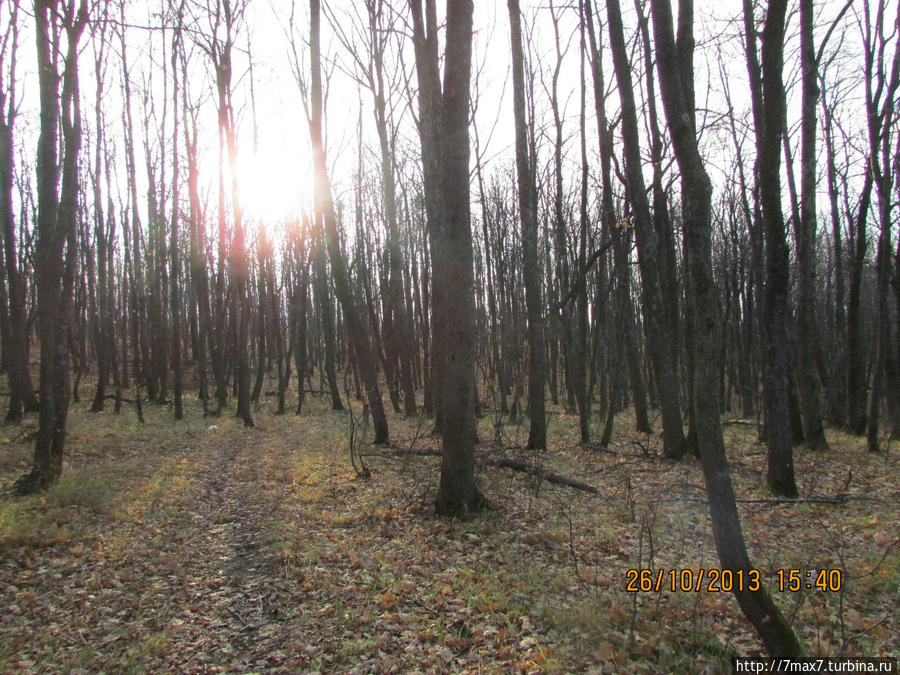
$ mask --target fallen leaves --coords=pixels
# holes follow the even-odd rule
[[[376,481],[357,481],[341,451],[343,415],[323,407],[302,417],[257,415],[260,428],[248,432],[223,416],[215,434],[197,433],[192,445],[173,433],[162,443],[147,429],[103,436],[103,445],[131,458],[94,452],[78,456],[78,464],[116,480],[115,499],[104,505],[70,485],[68,512],[60,495],[37,498],[27,507],[48,520],[29,545],[9,546],[0,561],[0,670],[25,672],[60,669],[170,671],[355,672],[664,672],[677,668],[712,672],[732,654],[758,654],[759,644],[729,594],[624,593],[626,568],[708,568],[717,566],[705,506],[675,498],[701,495],[699,467],[690,460],[674,465],[630,452],[627,435],[615,454],[570,450],[565,442],[539,458],[547,470],[584,478],[601,488],[597,498],[536,482],[534,477],[486,467],[479,480],[498,509],[466,524],[431,516],[437,461],[415,457],[402,468],[372,459]],[[886,526],[897,519],[884,495],[896,494],[896,455],[872,459],[861,451],[853,455],[855,492],[867,486],[873,501],[840,505],[739,506],[755,561],[763,568],[834,569],[840,553],[849,572],[843,594],[776,594],[812,649],[873,654],[898,650],[897,617],[886,607],[897,584],[896,536]],[[796,457],[801,488],[829,494],[845,484],[847,463],[801,453]],[[738,494],[761,497],[762,454],[732,453]],[[134,437],[160,450],[149,454],[131,449]],[[733,447],[746,442],[735,430]]]

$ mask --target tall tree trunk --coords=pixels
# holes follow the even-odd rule
[[[625,164],[629,198],[633,208],[633,222],[638,248],[638,258],[642,282],[642,304],[649,352],[655,376],[662,416],[664,453],[667,458],[678,459],[684,455],[687,445],[682,424],[678,374],[671,360],[664,325],[665,313],[659,271],[661,263],[658,250],[658,238],[652,223],[644,182],[636,110],[628,54],[625,43],[619,0],[608,0],[607,7],[612,52],[619,93],[622,103],[622,128],[625,147]]]
[[[142,400],[142,390],[144,373],[149,363],[148,332],[146,324],[146,288],[142,258],[142,241],[140,213],[137,195],[137,172],[134,148],[134,127],[131,109],[131,93],[130,74],[127,57],[127,43],[125,37],[125,2],[120,7],[120,34],[122,69],[122,78],[124,93],[125,148],[126,170],[128,174],[128,198],[131,214],[130,232],[125,233],[124,239],[126,263],[129,273],[129,299],[131,319],[131,337],[133,356],[133,376],[135,387],[135,404],[138,420],[143,423]],[[128,263],[130,253],[130,266]]]
[[[181,297],[180,278],[181,274],[179,244],[179,223],[180,215],[179,194],[180,166],[178,149],[179,145],[179,82],[178,61],[182,45],[181,20],[184,7],[183,1],[178,15],[178,23],[173,34],[171,61],[172,65],[173,96],[172,167],[172,208],[169,250],[171,276],[170,283],[170,310],[172,326],[171,345],[171,361],[174,372],[174,420],[183,420],[183,370],[181,350]]]
[[[14,124],[17,115],[16,86],[16,55],[18,32],[17,3],[12,4],[9,30],[10,44],[9,83],[4,82],[4,62],[0,55],[0,228],[2,232],[8,303],[8,328],[4,335],[4,356],[11,393],[6,419],[15,422],[21,421],[24,411],[32,412],[37,411],[39,407],[28,369],[28,341],[25,280],[19,269],[12,196],[13,182],[13,172]]]
[[[876,257],[877,298],[876,307],[876,342],[868,418],[867,441],[868,449],[873,452],[879,451],[879,432],[882,398],[886,395],[893,411],[900,413],[896,408],[900,395],[896,388],[900,384],[891,352],[894,348],[891,339],[891,321],[889,313],[889,297],[891,276],[892,196],[895,178],[894,173],[900,166],[900,149],[893,148],[897,132],[895,102],[900,83],[900,46],[896,42],[894,33],[900,29],[900,5],[890,30],[884,26],[885,6],[879,5],[873,20],[867,3],[864,32],[865,50],[866,109],[869,141],[869,169],[875,184],[881,233],[879,238]],[[884,57],[888,39],[893,42],[894,53],[889,71]],[[886,38],[886,33],[892,31],[892,38]],[[894,419],[894,426],[900,426],[900,421]]]
[[[320,5],[319,0],[310,0],[311,20],[310,44],[311,56],[311,103],[310,132],[313,148],[316,210],[323,218],[325,239],[331,265],[336,294],[341,304],[351,343],[359,365],[373,422],[375,434],[374,443],[385,445],[389,443],[388,426],[377,377],[376,361],[367,337],[362,315],[353,295],[345,262],[340,248],[336,216],[327,169],[326,158],[322,137],[322,93],[319,39]]]
[[[419,130],[423,171],[428,248],[431,273],[426,285],[430,288],[431,350],[430,384],[426,383],[426,402],[429,398],[434,416],[434,429],[438,434],[443,432],[443,415],[444,367],[446,360],[446,300],[447,282],[445,278],[445,230],[441,210],[441,108],[442,98],[438,59],[438,31],[435,4],[434,0],[425,0],[425,11],[423,16],[421,0],[410,0],[414,33],[413,37],[418,85]]]
[[[60,6],[58,0],[36,0],[35,5],[41,124],[37,154],[37,176],[38,208],[36,256],[36,279],[38,295],[38,329],[41,343],[40,400],[39,426],[35,437],[34,464],[31,472],[17,483],[22,492],[39,490],[55,482],[62,474],[69,400],[69,349],[67,343],[76,258],[76,215],[78,191],[78,154],[81,143],[81,125],[77,67],[78,43],[87,20],[87,5],[85,0],[76,8],[74,3]],[[58,65],[56,48],[63,28],[66,34],[67,48],[63,58],[62,95],[60,99]],[[61,170],[57,155],[59,124],[63,127]],[[56,192],[61,173],[61,194]]]
[[[821,406],[821,392],[814,354],[818,344],[815,321],[816,219],[816,109],[819,92],[817,82],[817,65],[813,39],[813,0],[801,0],[800,7],[802,90],[801,149],[801,193],[800,218],[796,222],[797,257],[799,281],[799,297],[797,317],[798,343],[798,378],[805,442],[812,449],[827,449]]]
[[[601,181],[600,218],[602,227],[607,236],[617,236],[618,231],[616,227],[613,203],[611,171],[613,147],[611,131],[608,124],[605,109],[605,85],[601,53],[598,43],[602,33],[598,36],[594,29],[593,12],[590,0],[584,0],[584,20],[587,28],[592,80],[594,95],[594,107],[597,120],[599,150],[601,165]],[[600,353],[601,321],[609,321],[607,295],[613,279],[607,280],[605,270],[601,269],[597,274],[601,282],[597,290],[595,308],[601,310],[596,312],[594,343],[591,350],[595,354]],[[604,447],[610,442],[615,411],[611,400],[614,395],[613,378],[608,368],[604,368],[607,387],[601,382],[600,408],[608,413],[601,442]],[[594,381],[592,376],[591,385],[592,390]],[[610,331],[603,331],[608,335]]]
[[[107,237],[107,226],[103,208],[102,182],[101,181],[105,138],[103,122],[102,102],[105,90],[104,66],[106,42],[105,23],[100,27],[101,32],[95,62],[96,95],[95,100],[95,143],[93,176],[94,222],[94,239],[96,256],[86,255],[88,267],[96,263],[96,283],[88,290],[92,307],[93,339],[97,362],[97,380],[94,398],[90,408],[90,412],[99,412],[104,409],[106,389],[109,378],[109,369],[112,353],[112,345],[107,328],[109,308],[106,302],[109,296],[108,257],[107,252],[111,245]],[[93,279],[94,275],[89,273],[89,278]]]
[[[652,0],[654,34],[664,107],[682,177],[682,205],[685,233],[688,285],[694,311],[694,377],[693,381],[696,428],[717,551],[723,569],[742,570],[749,575],[754,568],[747,553],[729,472],[721,426],[718,381],[721,364],[719,356],[719,305],[713,273],[711,249],[711,203],[712,187],[699,151],[692,107],[687,106],[691,98],[693,74],[678,70],[677,44],[688,50],[693,50],[693,8],[691,0],[679,2],[678,43],[674,39],[672,12],[669,0]],[[757,630],[771,657],[803,655],[803,646],[761,583],[755,591],[741,585],[733,592],[744,613]]]
[[[537,192],[529,145],[525,106],[524,60],[522,45],[521,20],[518,0],[508,0],[511,30],[513,87],[519,210],[522,231],[523,263],[527,317],[529,357],[528,388],[528,405],[530,425],[527,449],[546,449],[546,419],[544,390],[545,370],[545,345],[543,328],[540,269],[538,254]]]
[[[780,170],[781,142],[786,112],[785,95],[782,78],[786,0],[772,0],[769,5],[762,34],[762,66],[757,62],[755,18],[750,0],[744,0],[745,33],[753,110],[757,131],[757,178],[766,244],[765,264],[766,268],[762,323],[765,355],[764,398],[768,455],[768,483],[774,494],[795,498],[797,490],[794,474],[789,394],[791,382],[790,313],[789,294],[790,290],[788,250],[781,204]]]
[[[226,35],[223,42],[217,38],[212,46],[212,56],[215,67],[220,138],[225,142],[232,183],[231,188],[233,224],[232,235],[228,257],[228,264],[232,288],[232,315],[236,366],[235,381],[237,392],[237,403],[236,416],[241,418],[245,426],[252,427],[254,423],[250,408],[250,369],[248,345],[250,316],[249,293],[249,263],[246,242],[246,230],[243,218],[243,208],[240,200],[236,132],[231,90],[233,31],[241,12],[231,12],[227,7],[223,17]],[[220,193],[220,209],[224,209],[223,197]],[[222,167],[220,167],[220,192],[222,188]],[[219,323],[224,327],[224,316]]]
[[[581,282],[581,289],[577,296],[574,318],[571,322],[572,341],[570,351],[570,373],[579,415],[579,425],[580,439],[584,445],[590,442],[590,426],[591,402],[587,376],[588,362],[589,318],[588,312],[587,251],[590,224],[588,184],[589,176],[586,129],[587,90],[585,73],[587,52],[583,16],[584,7],[580,7],[581,19],[579,54],[580,62],[579,79],[580,108],[579,113],[579,130],[581,169],[581,181],[578,265],[578,271]]]
[[[436,411],[442,435],[441,475],[436,503],[436,513],[466,518],[483,507],[486,501],[476,486],[474,475],[475,342],[474,281],[469,196],[469,154],[468,121],[474,7],[471,0],[449,0],[447,7],[447,29],[443,92],[438,74],[437,22],[435,0],[425,0],[424,18],[421,0],[410,0],[419,91],[419,113],[432,267],[433,356],[443,352],[434,362],[436,395]]]

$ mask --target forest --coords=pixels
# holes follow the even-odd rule
[[[900,2],[886,0],[594,1],[357,0],[3,0],[0,4],[0,399],[0,671],[4,672],[717,673],[782,661],[802,668],[825,656],[833,666],[895,673],[900,652],[900,459],[900,86]]]

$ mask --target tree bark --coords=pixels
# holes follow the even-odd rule
[[[545,344],[543,328],[540,269],[538,254],[537,191],[528,140],[528,124],[526,120],[524,68],[520,12],[518,0],[508,0],[511,30],[513,89],[518,195],[523,253],[523,272],[525,287],[529,355],[528,390],[529,434],[527,449],[546,449],[546,418],[544,388],[545,372]]]
[[[36,278],[38,297],[38,329],[41,343],[40,398],[39,426],[35,438],[34,463],[31,473],[21,479],[18,486],[21,491],[28,492],[42,489],[57,481],[62,473],[69,399],[69,351],[67,340],[71,310],[76,254],[75,227],[78,190],[78,154],[81,143],[81,127],[77,64],[78,43],[87,20],[86,0],[77,7],[72,3],[61,7],[58,0],[36,0],[35,5],[41,124],[37,154],[38,219],[37,223]],[[57,54],[55,50],[62,31],[66,31],[67,45],[63,59],[62,94],[60,99]],[[59,125],[63,130],[61,172],[57,154]],[[56,192],[61,173],[61,193]]]
[[[172,208],[169,250],[171,276],[170,283],[170,310],[172,326],[171,345],[171,361],[174,373],[174,420],[180,420],[184,418],[183,401],[183,367],[181,349],[182,330],[181,325],[182,308],[181,291],[181,263],[179,247],[179,230],[180,210],[179,197],[180,165],[178,149],[179,145],[179,84],[178,61],[180,55],[183,61],[181,21],[184,5],[183,1],[178,15],[178,22],[173,35],[171,60],[173,88],[172,97],[173,102],[172,161]]]
[[[441,473],[436,505],[437,514],[467,518],[484,507],[485,501],[474,480],[475,344],[474,277],[469,197],[469,154],[468,121],[474,6],[472,0],[449,0],[447,4],[447,30],[443,88],[438,76],[437,23],[434,0],[425,0],[425,16],[420,0],[410,0],[419,87],[420,129],[425,177],[426,205],[433,269],[432,279],[433,355],[443,352],[434,367],[440,370],[435,379],[436,392],[441,400],[436,403],[436,414],[441,420],[442,450]]]
[[[712,186],[699,151],[692,107],[688,106],[692,85],[685,84],[687,76],[693,81],[693,74],[679,71],[670,0],[652,0],[654,35],[664,108],[682,178],[682,206],[685,231],[685,250],[688,284],[694,310],[694,364],[693,393],[697,438],[709,502],[714,536],[722,568],[749,572],[753,567],[746,549],[729,472],[721,426],[718,377],[721,366],[719,355],[719,305],[713,272],[711,249],[711,204]],[[801,656],[804,647],[762,585],[754,591],[741,587],[734,592],[743,612],[755,627],[771,656]],[[678,43],[693,48],[692,23],[693,8],[691,0],[682,0],[679,4]]]
[[[813,39],[813,0],[801,0],[800,9],[802,88],[801,137],[801,194],[800,217],[796,224],[796,234],[799,289],[797,318],[798,344],[798,379],[805,443],[812,449],[827,449],[821,406],[821,391],[815,357],[818,341],[815,321],[816,237],[816,109],[819,92],[817,81],[817,65]]]
[[[4,82],[3,61],[0,55],[0,228],[3,240],[3,253],[6,276],[9,326],[4,335],[4,355],[11,393],[6,419],[13,422],[21,421],[24,412],[40,410],[28,369],[28,341],[25,281],[18,265],[18,249],[15,234],[15,222],[12,197],[13,175],[14,124],[17,114],[15,69],[18,28],[17,16],[18,4],[13,2],[9,32],[11,37],[10,52],[9,83]]]
[[[765,359],[764,400],[768,454],[768,485],[777,496],[797,497],[797,489],[794,474],[789,395],[791,379],[789,257],[781,204],[780,158],[786,108],[782,75],[786,0],[774,0],[769,4],[762,36],[763,47],[761,68],[756,59],[756,31],[751,0],[744,0],[745,33],[753,110],[757,131],[757,177],[766,247],[765,262],[765,286],[762,321]]]
[[[313,149],[316,212],[323,218],[325,241],[330,260],[336,295],[341,303],[348,331],[361,373],[372,417],[375,434],[374,443],[384,445],[389,443],[388,426],[378,382],[375,358],[368,341],[361,313],[353,295],[345,262],[340,248],[336,216],[327,169],[326,158],[322,135],[322,94],[319,38],[320,6],[319,0],[310,0],[311,20],[310,44],[311,56],[311,103],[310,132]]]
[[[642,304],[649,352],[656,380],[662,416],[664,453],[667,458],[679,459],[686,453],[687,445],[682,424],[678,376],[669,354],[664,325],[665,316],[659,271],[661,263],[658,250],[658,238],[653,226],[644,182],[637,119],[630,68],[618,0],[608,0],[607,5],[612,53],[619,93],[622,103],[622,126],[628,194],[633,208],[633,222],[638,248],[638,258],[642,282]]]
[[[884,6],[879,6],[873,23],[867,4],[864,33],[865,53],[866,110],[869,141],[868,173],[872,174],[875,186],[881,230],[876,255],[877,300],[876,305],[876,341],[868,419],[867,444],[870,452],[880,451],[878,435],[880,422],[882,398],[886,395],[893,411],[899,414],[900,393],[896,389],[900,384],[893,358],[891,334],[891,321],[889,313],[889,298],[891,275],[892,194],[895,180],[894,172],[900,165],[900,161],[893,146],[896,136],[896,112],[894,108],[897,92],[900,87],[900,47],[892,37],[894,53],[889,71],[884,57],[887,43],[884,21]],[[900,6],[890,30],[896,32],[900,27]],[[895,419],[893,427],[900,426],[900,420]]]

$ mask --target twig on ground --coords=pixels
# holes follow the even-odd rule
[[[825,504],[842,505],[850,501],[874,501],[870,497],[842,493],[834,496],[818,496],[803,498],[736,498],[735,502],[740,503],[769,505],[788,504],[819,503]],[[683,496],[674,498],[670,501],[682,501],[707,503],[707,498],[699,498]]]

